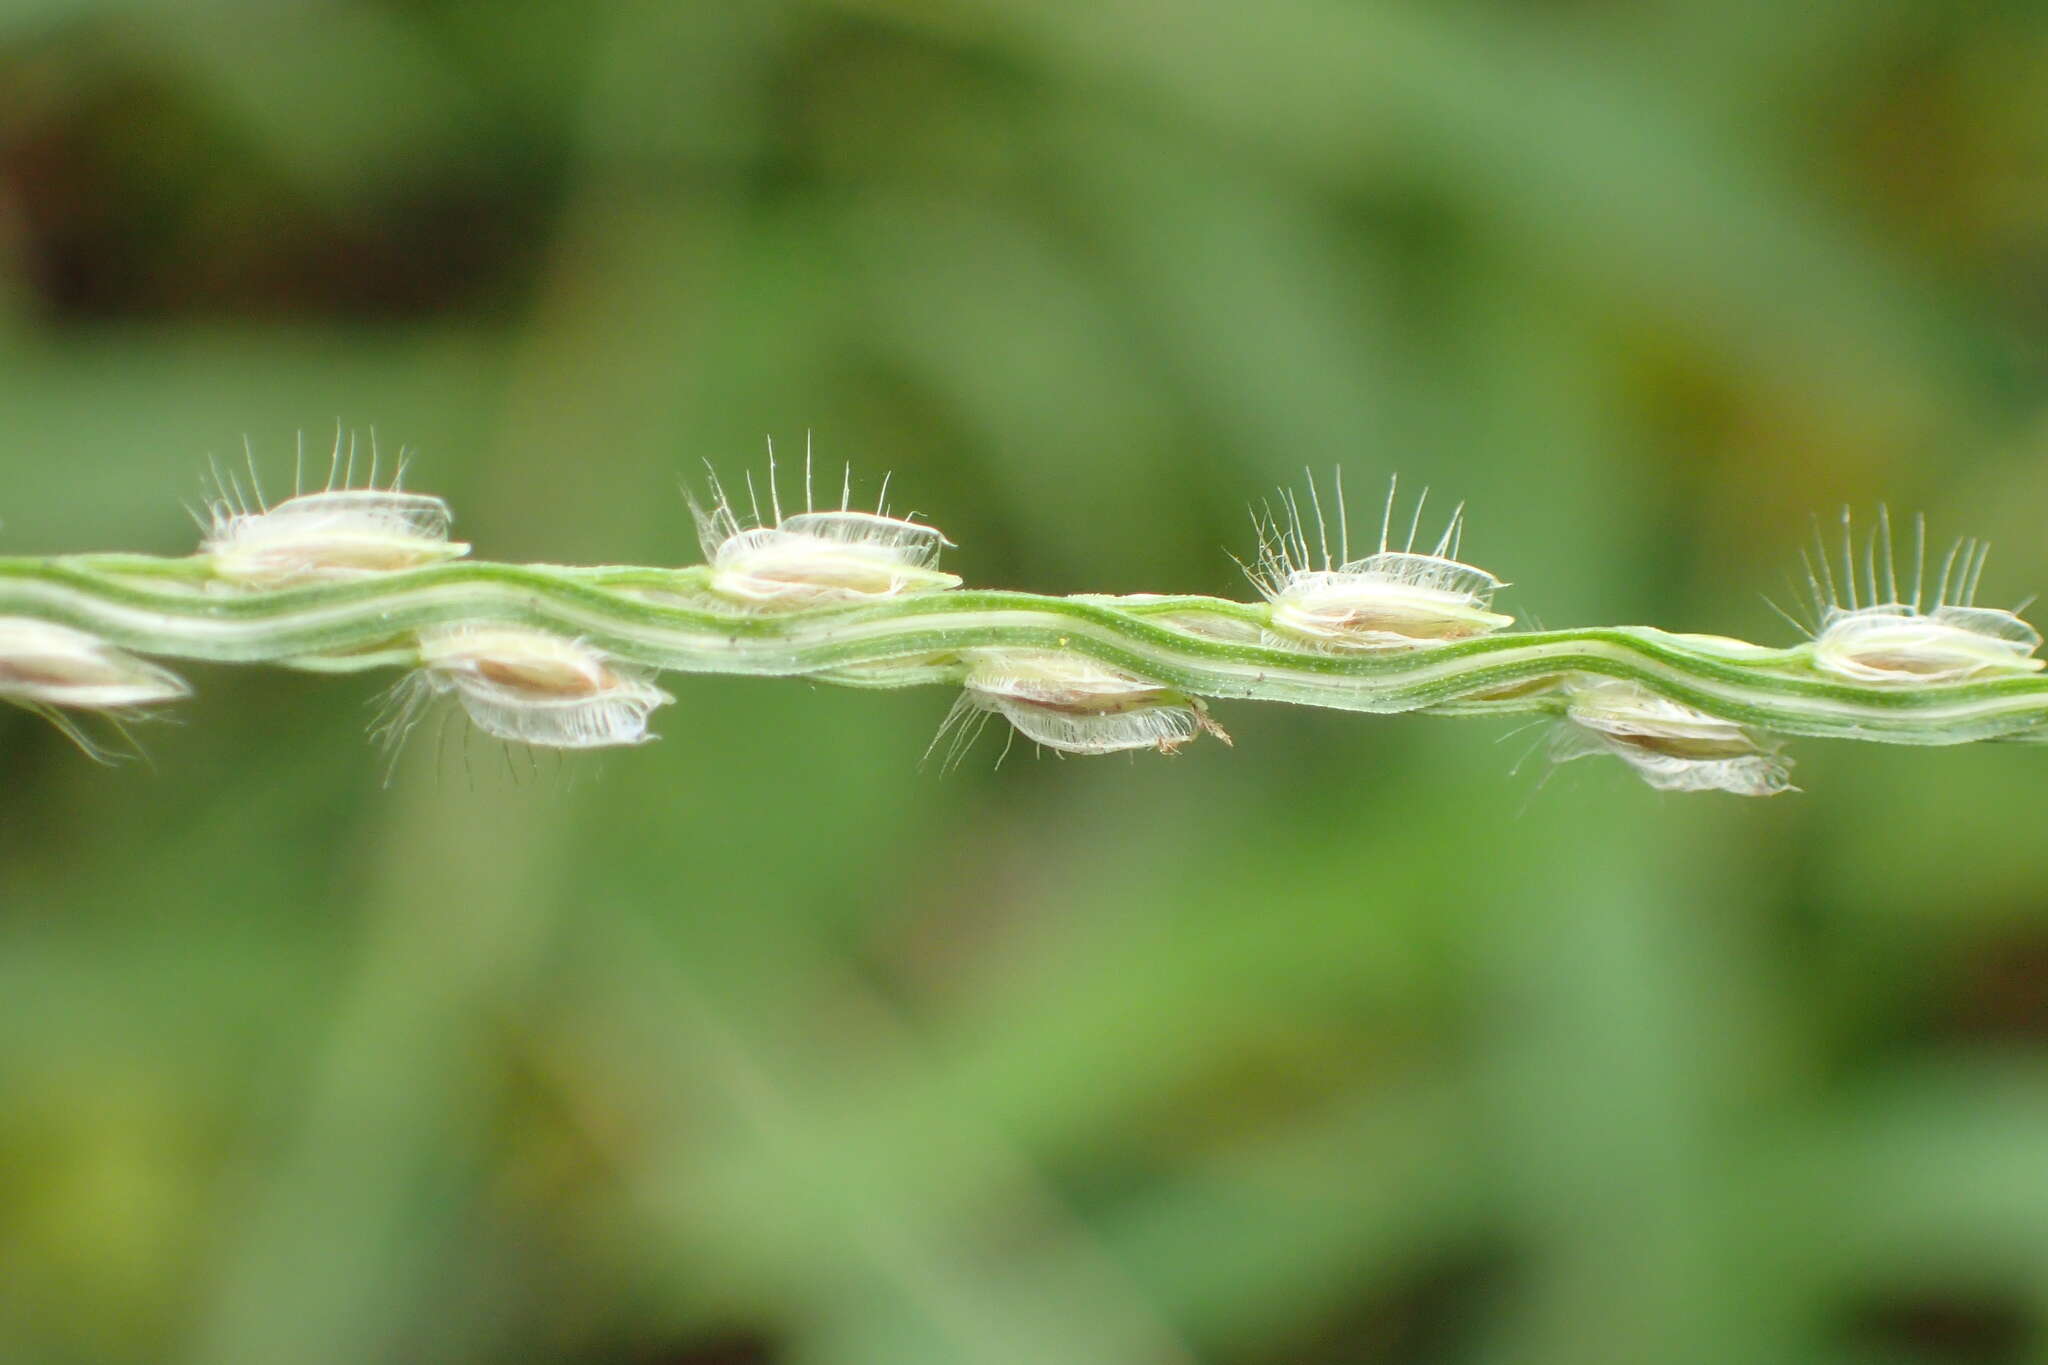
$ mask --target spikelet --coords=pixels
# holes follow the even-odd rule
[[[1076,654],[1022,649],[989,649],[972,653],[962,695],[934,742],[954,734],[950,763],[990,715],[1002,716],[1024,738],[1061,753],[1096,754],[1151,748],[1168,755],[1205,732],[1230,745],[1229,735],[1211,719],[1201,699]]]
[[[1988,543],[1960,540],[1949,550],[1927,606],[1925,522],[1916,517],[1913,590],[1909,600],[1901,595],[1888,512],[1880,508],[1877,528],[1866,538],[1860,586],[1849,513],[1842,512],[1842,576],[1838,583],[1824,545],[1804,560],[1814,602],[1813,663],[1819,671],[1859,683],[1899,686],[1972,681],[2023,675],[2040,670],[2045,662],[2034,656],[2043,636],[2014,612],[1974,604],[1989,549]]]
[[[805,511],[783,515],[771,443],[769,468],[770,506],[765,520],[749,474],[748,485],[751,518],[744,521],[713,473],[708,480],[712,503],[707,507],[691,499],[691,509],[711,575],[711,590],[722,597],[756,610],[793,610],[822,604],[872,601],[959,586],[960,578],[936,568],[941,549],[951,544],[936,527],[887,514],[887,479],[874,513],[851,507],[851,465],[844,470],[840,507],[817,510],[812,493],[812,463],[807,446],[805,470]]]
[[[186,697],[190,688],[176,675],[116,648],[90,633],[32,618],[0,616],[0,698],[25,705],[112,711],[128,711]]]
[[[1261,541],[1257,558],[1246,573],[1271,606],[1272,633],[1280,641],[1336,651],[1374,650],[1434,645],[1490,633],[1513,623],[1513,617],[1491,611],[1493,593],[1505,584],[1489,572],[1457,560],[1464,522],[1461,503],[1432,550],[1415,549],[1427,490],[1418,501],[1404,544],[1392,548],[1395,485],[1391,482],[1377,552],[1351,559],[1340,473],[1334,499],[1338,527],[1334,554],[1328,524],[1312,474],[1308,481],[1310,512],[1306,517],[1293,490],[1282,491],[1278,513],[1269,506],[1253,518]],[[1313,548],[1306,532],[1311,517],[1318,533]]]
[[[188,685],[173,673],[116,648],[89,632],[32,618],[0,616],[0,700],[31,710],[52,723],[89,758],[110,764],[116,756],[96,742],[69,713],[90,712],[106,718],[118,729],[142,709],[190,695]]]
[[[545,748],[578,749],[638,745],[652,738],[647,725],[652,711],[674,699],[648,681],[641,671],[619,662],[582,641],[536,629],[506,626],[454,626],[423,632],[419,641],[420,668],[401,697],[398,711],[382,728],[395,745],[429,698],[453,693],[475,727],[496,738]]]
[[[1635,682],[1608,678],[1571,683],[1564,721],[1553,735],[1549,757],[1560,763],[1603,753],[1622,759],[1654,789],[1674,791],[1720,790],[1747,796],[1767,796],[1790,790],[1789,761],[1759,743],[1745,727],[1666,698]]]
[[[267,588],[356,579],[433,564],[465,555],[469,546],[448,540],[453,517],[441,498],[403,490],[403,455],[390,488],[377,488],[377,459],[373,448],[368,487],[349,487],[354,471],[355,444],[351,437],[345,459],[338,434],[327,487],[267,505],[257,484],[253,456],[248,463],[252,488],[244,491],[238,477],[214,472],[219,495],[208,504],[201,547],[219,580],[240,586]]]

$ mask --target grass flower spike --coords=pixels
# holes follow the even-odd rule
[[[839,508],[815,510],[809,452],[805,464],[805,511],[783,516],[771,447],[769,470],[770,517],[765,521],[749,475],[748,486],[751,521],[743,521],[714,474],[710,478],[712,502],[708,508],[692,502],[700,543],[711,569],[710,588],[722,597],[759,609],[789,610],[827,603],[884,599],[959,586],[961,579],[936,567],[941,548],[951,544],[936,527],[887,514],[887,481],[873,513],[851,507],[851,465],[845,467]]]
[[[339,441],[326,488],[270,506],[224,479],[203,554],[173,559],[127,554],[0,558],[0,698],[43,711],[91,750],[61,707],[118,713],[184,695],[184,685],[143,655],[335,672],[408,667],[379,730],[394,749],[429,706],[447,697],[485,734],[519,744],[568,750],[642,744],[668,694],[656,684],[659,671],[789,678],[865,687],[950,686],[958,698],[935,739],[952,763],[990,720],[1059,755],[1175,750],[1207,733],[1229,742],[1207,708],[1221,698],[1360,712],[1551,718],[1551,758],[1616,757],[1655,789],[1764,796],[1792,790],[1781,744],[1797,736],[1939,747],[1988,740],[2048,745],[2048,681],[2035,630],[2012,611],[1976,605],[1985,548],[1962,541],[1925,590],[1925,531],[1917,529],[1911,593],[1900,592],[1888,516],[1864,542],[1808,560],[1815,610],[1798,643],[1777,648],[1716,635],[1623,625],[1522,631],[1492,604],[1501,579],[1461,559],[1462,506],[1425,542],[1421,499],[1395,534],[1396,488],[1390,485],[1376,549],[1354,559],[1341,488],[1285,493],[1258,522],[1261,548],[1249,573],[1263,601],[1159,593],[1054,595],[968,587],[936,565],[947,539],[934,527],[887,510],[854,508],[850,470],[835,506],[817,506],[807,458],[802,510],[784,512],[771,455],[766,513],[749,480],[744,516],[712,477],[708,505],[691,504],[708,563],[677,568],[472,562],[447,540],[447,505],[412,493],[352,483]]]
[[[1335,555],[1321,498],[1311,475],[1308,517],[1291,489],[1282,493],[1280,514],[1269,509],[1254,518],[1260,537],[1258,559],[1248,575],[1271,605],[1272,632],[1331,650],[1406,648],[1475,637],[1505,628],[1514,618],[1491,611],[1492,594],[1505,584],[1487,571],[1458,561],[1463,525],[1463,506],[1455,509],[1433,550],[1415,550],[1427,491],[1418,500],[1404,544],[1391,548],[1396,487],[1390,484],[1377,552],[1352,560],[1340,479],[1335,489],[1336,545]],[[1312,517],[1317,535],[1313,547],[1306,532]]]

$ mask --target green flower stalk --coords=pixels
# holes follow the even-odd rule
[[[1617,756],[1656,788],[1766,795],[1790,789],[1781,740],[1809,736],[1921,745],[2048,740],[2048,687],[2034,630],[2013,613],[1973,605],[1984,551],[1959,546],[1927,602],[1923,527],[1911,597],[1899,592],[1888,524],[1868,538],[1861,573],[1845,543],[1844,590],[1825,557],[1813,566],[1813,638],[1785,649],[1630,625],[1519,632],[1491,601],[1502,580],[1457,558],[1463,509],[1433,547],[1415,548],[1421,506],[1396,546],[1391,490],[1377,548],[1353,559],[1339,492],[1334,539],[1312,485],[1307,515],[1292,494],[1260,521],[1256,603],[1203,596],[1055,596],[971,588],[936,566],[945,537],[924,523],[850,507],[850,475],[835,510],[806,507],[784,515],[771,470],[769,509],[740,512],[717,486],[696,515],[706,563],[678,568],[512,564],[465,559],[440,500],[394,489],[331,487],[276,504],[223,495],[200,552],[184,559],[111,554],[0,558],[0,697],[54,714],[131,713],[183,696],[183,684],[143,656],[336,672],[408,669],[387,733],[400,737],[422,708],[450,697],[489,735],[543,747],[588,748],[644,742],[653,711],[673,699],[651,681],[658,672],[797,676],[861,687],[950,686],[960,693],[948,724],[965,732],[998,715],[1032,743],[1075,754],[1178,747],[1206,733],[1222,737],[1210,704],[1243,699],[1365,712],[1553,716],[1552,757]]]

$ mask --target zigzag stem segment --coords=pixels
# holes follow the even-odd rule
[[[1337,652],[1297,643],[1271,628],[1272,606],[1199,596],[1059,597],[961,588],[848,605],[830,601],[767,613],[729,607],[710,589],[712,568],[574,567],[459,561],[341,580],[213,593],[206,558],[158,559],[132,554],[0,559],[0,614],[72,627],[136,655],[336,672],[421,665],[421,634],[440,628],[523,627],[571,637],[640,670],[802,677],[867,687],[967,683],[973,660],[995,649],[1080,657],[1198,698],[1267,701],[1376,713],[1571,714],[1574,676],[1625,680],[1664,700],[1764,733],[1937,746],[1986,740],[2048,741],[2048,674],[1904,685],[1847,679],[1816,668],[1813,643],[1775,650],[1633,626],[1494,633],[1407,649]]]

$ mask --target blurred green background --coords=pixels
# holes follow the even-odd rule
[[[388,789],[363,733],[385,680],[193,669],[200,696],[144,735],[151,764],[96,768],[26,714],[0,716],[0,1361],[320,1365],[442,1361],[654,1365],[2002,1362],[2048,1359],[2048,769],[2036,751],[1797,744],[1803,794],[1759,802],[1655,795],[1613,764],[1546,765],[1513,725],[1224,706],[1236,750],[994,767],[993,739],[949,776],[916,764],[950,697],[685,677],[650,749],[511,770],[488,741],[415,742]],[[684,564],[697,554],[676,484],[710,460],[732,475],[805,438],[946,528],[969,582],[1046,591],[1248,591],[1225,552],[1249,550],[1246,506],[1309,464],[1470,499],[1467,556],[1518,584],[1503,605],[1543,625],[1628,621],[1786,641],[1770,609],[1813,514],[1882,501],[1998,543],[1986,589],[2004,606],[2048,581],[2048,20],[2038,4],[1945,0],[1351,0],[848,0],[138,4],[0,2],[0,551],[190,550],[206,457],[252,445],[274,484],[341,423],[418,451],[414,474],[488,558]]]

